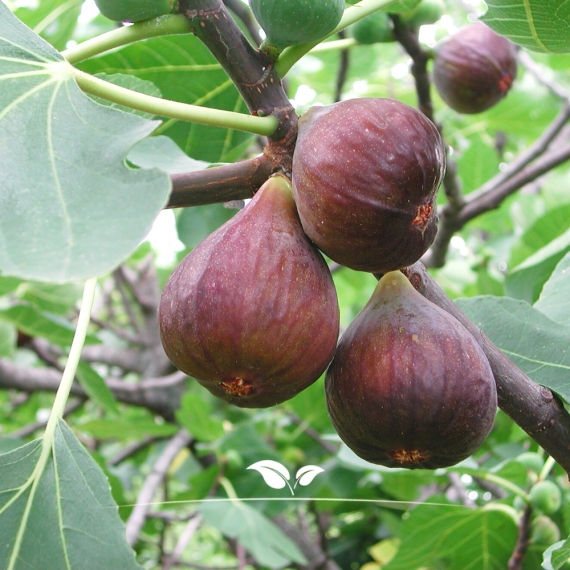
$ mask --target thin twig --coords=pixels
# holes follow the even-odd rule
[[[161,438],[155,437],[146,437],[139,441],[133,442],[127,445],[121,450],[115,454],[112,458],[107,461],[110,466],[116,466],[137,453],[160,439]]]
[[[149,510],[157,490],[163,481],[170,466],[180,451],[190,443],[192,439],[190,435],[185,429],[181,429],[170,441],[163,451],[154,465],[152,471],[146,479],[141,489],[137,498],[136,504],[126,524],[126,535],[127,541],[132,547],[135,544],[144,525]]]
[[[513,552],[508,562],[508,570],[521,570],[529,544],[530,538],[530,525],[532,514],[532,507],[527,504],[519,522],[517,543]]]
[[[173,552],[163,566],[163,570],[171,570],[172,566],[177,565],[188,544],[198,528],[202,520],[202,516],[196,513],[188,522],[184,530],[180,536]]]

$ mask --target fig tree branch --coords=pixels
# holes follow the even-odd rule
[[[425,297],[452,315],[464,325],[480,344],[488,359],[494,375],[497,388],[499,407],[550,455],[570,475],[570,416],[559,401],[550,390],[535,383],[507,358],[467,317],[449,298],[429,274],[422,262],[418,262],[404,271],[415,288]]]
[[[570,160],[570,144],[566,144],[544,153],[541,158],[521,170],[516,174],[479,197],[475,200],[470,201],[457,211],[446,205],[441,211],[439,229],[434,243],[422,260],[428,267],[439,267],[443,266],[450,241],[454,234],[475,217],[499,207],[505,199],[527,184],[535,180],[559,165]]]
[[[259,118],[268,118],[277,119],[277,127],[268,132],[258,134],[269,136],[273,142],[289,138],[294,131],[294,135],[288,143],[293,145],[296,134],[297,116],[281,84],[281,80],[272,61],[265,55],[250,44],[228,11],[222,0],[180,0],[180,11],[185,14],[189,21],[191,30],[207,47],[231,79],[246,103],[251,113]]]
[[[276,171],[277,167],[265,154],[252,159],[222,166],[191,172],[171,175],[173,188],[166,208],[173,208],[225,202],[236,200],[251,198],[260,186]]]
[[[161,454],[153,467],[152,471],[146,479],[139,493],[136,503],[126,524],[126,535],[127,541],[132,547],[135,544],[146,520],[147,513],[151,509],[153,499],[159,487],[166,476],[168,469],[180,451],[192,442],[192,437],[185,429],[181,429],[170,441]]]

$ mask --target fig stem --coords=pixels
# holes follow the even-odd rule
[[[186,17],[180,15],[167,15],[126,26],[105,33],[62,51],[61,54],[69,63],[74,64],[103,53],[112,49],[127,45],[142,40],[166,35],[190,33],[190,25]]]
[[[545,462],[545,463],[539,474],[538,479],[539,481],[542,480],[546,479],[555,464],[555,461],[550,455]]]
[[[259,117],[228,111],[202,107],[159,98],[140,93],[114,84],[73,68],[73,76],[81,89],[85,92],[131,108],[161,116],[208,125],[240,130],[263,136],[269,136],[274,132],[277,126],[277,119],[271,116],[265,117]]]
[[[499,486],[514,493],[516,495],[521,497],[526,501],[528,498],[527,493],[522,488],[515,484],[499,476],[489,473],[483,473],[481,474],[477,474],[478,478],[494,483]]]

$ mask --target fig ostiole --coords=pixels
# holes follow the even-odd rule
[[[475,452],[491,430],[497,407],[497,396],[493,374],[484,353],[472,335],[453,317],[420,295],[400,271],[383,275],[369,301],[343,334],[325,378],[326,402],[333,425],[346,445],[364,460],[389,467],[418,468],[432,469],[454,465]]]
[[[433,123],[416,109],[393,99],[363,98],[347,100],[324,107],[313,107],[300,117],[298,138],[293,157],[292,173],[293,189],[301,221],[305,232],[317,247],[334,261],[352,269],[377,273],[384,273],[411,265],[423,255],[435,238],[437,227],[436,194],[445,172],[445,149],[439,133]]]
[[[516,77],[517,69],[517,59],[515,47],[508,39],[498,34],[483,23],[477,22],[463,27],[454,34],[443,40],[436,46],[433,67],[433,80],[437,91],[445,103],[457,112],[465,114],[476,114],[491,108],[507,95]]]
[[[249,204],[188,254],[171,275],[162,293],[159,309],[160,334],[165,352],[174,364],[217,396],[240,407],[268,407],[289,399],[316,380],[325,370],[333,356],[339,333],[339,311],[336,293],[329,269],[320,253],[303,233],[296,211],[289,180],[284,175],[275,175],[262,186]]]

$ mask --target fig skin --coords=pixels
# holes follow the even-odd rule
[[[247,206],[207,238],[186,256],[171,275],[163,291],[159,307],[160,334],[165,352],[176,367],[196,379],[214,395],[239,407],[269,407],[289,399],[318,379],[333,357],[339,333],[339,310],[336,292],[329,269],[321,255],[305,236],[296,213],[289,180],[285,176],[277,175],[267,180]]]
[[[516,77],[517,63],[515,47],[508,39],[498,34],[483,23],[474,23],[461,28],[458,32],[442,41],[436,48],[433,69],[433,78],[436,89],[446,104],[457,112],[465,114],[474,114],[482,112],[492,107],[504,98],[510,89]]]
[[[390,467],[433,469],[453,465],[470,456],[480,445],[492,427],[497,407],[497,396],[493,374],[484,353],[471,334],[453,317],[420,295],[401,272],[390,272],[380,280],[370,300],[343,334],[325,380],[326,401],[331,419],[342,440],[360,457],[369,462]]]
[[[422,256],[434,240],[437,230],[436,193],[445,171],[445,149],[437,129],[421,112],[394,99],[362,98],[343,101],[326,107],[313,107],[300,117],[297,144],[293,155],[292,176],[294,194],[304,231],[322,252],[338,263],[352,269],[377,273],[384,273],[413,264]]]

